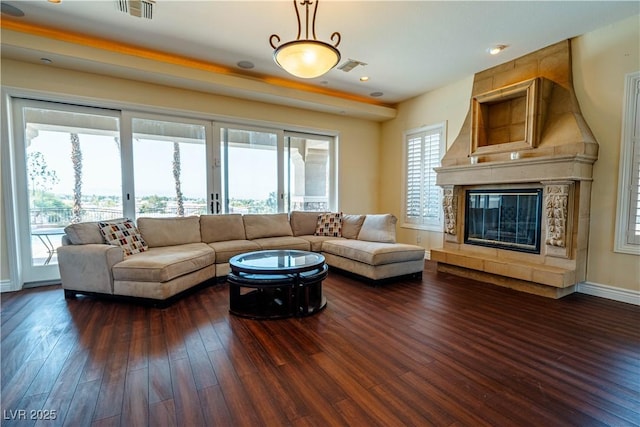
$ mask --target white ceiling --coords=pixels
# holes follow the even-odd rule
[[[322,87],[367,97],[373,92],[384,93],[376,100],[391,105],[565,39],[574,37],[640,13],[640,2],[634,1],[381,1],[355,1],[323,0],[318,7],[316,29],[317,38],[326,42],[334,31],[341,32],[342,40],[338,47],[342,54],[342,62],[352,59],[368,63],[347,73],[336,69],[319,78],[301,81]],[[222,1],[156,0],[151,20],[128,15],[117,10],[115,1],[97,1],[64,0],[59,4],[40,1],[2,1],[17,7],[26,14],[20,21],[92,36],[232,67],[240,74],[247,73],[235,65],[240,61],[250,61],[256,65],[250,73],[294,80],[274,63],[268,37],[277,33],[283,42],[295,39],[298,26],[291,1]],[[509,45],[500,55],[490,56],[486,49],[497,44]],[[5,49],[3,56],[20,56],[16,49]],[[371,79],[365,83],[358,81],[364,74]],[[171,84],[180,85],[179,78]]]

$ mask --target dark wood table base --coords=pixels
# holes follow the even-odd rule
[[[227,277],[230,299],[230,313],[238,316],[255,319],[276,319],[308,316],[317,313],[326,307],[327,302],[322,293],[322,282],[328,274],[328,268],[326,264],[320,268],[307,272],[292,274],[253,274],[238,272],[231,272]]]

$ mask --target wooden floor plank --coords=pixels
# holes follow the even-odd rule
[[[375,288],[331,270],[323,285],[328,308],[311,317],[263,321],[235,317],[228,313],[228,285],[216,283],[163,309],[88,297],[66,300],[60,287],[43,287],[2,295],[0,315],[3,426],[63,425],[112,426],[345,426],[349,425],[386,426],[639,426],[640,418],[640,307],[581,294],[552,300],[437,272],[433,263],[427,261],[422,280],[402,280]],[[55,411],[56,420],[16,419],[20,411]]]
[[[184,359],[171,360],[170,365],[173,390],[173,401],[175,408],[175,414],[177,422],[182,425],[203,425],[204,420],[196,386],[194,379],[194,375],[198,375],[198,372],[193,372],[189,359]]]
[[[148,368],[143,368],[130,371],[126,374],[121,417],[121,425],[128,426],[149,425],[149,401],[148,396],[149,392],[148,387],[148,377],[149,375]]]

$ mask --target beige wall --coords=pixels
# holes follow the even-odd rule
[[[640,17],[636,16],[579,37],[572,41],[574,87],[583,113],[599,144],[599,158],[594,167],[587,281],[594,284],[606,285],[640,292],[640,260],[638,256],[614,253],[613,249],[621,130],[621,120],[625,74],[640,70]],[[399,104],[397,118],[383,123],[381,153],[381,210],[392,212],[400,218],[401,214],[402,180],[402,132],[413,128],[448,120],[448,145],[455,139],[467,112],[470,98],[473,75],[458,82]],[[415,244],[419,238],[420,244],[428,250],[442,246],[442,234],[405,229],[399,229],[399,241]]]
[[[402,223],[403,159],[403,133],[408,130],[444,122],[447,122],[447,147],[451,145],[457,136],[465,119],[470,103],[473,75],[465,79],[414,98],[402,103],[398,107],[397,118],[383,123],[382,127],[381,148],[380,180],[381,184],[380,207],[381,211],[393,213]],[[431,232],[402,227],[398,227],[398,240],[404,243],[417,244],[424,247],[428,251],[433,248],[442,247],[443,234],[438,232]]]
[[[339,208],[346,213],[378,212],[378,177],[380,124],[377,122],[262,103],[120,79],[3,59],[1,66],[2,86],[31,90],[45,93],[64,95],[92,100],[150,106],[208,115],[212,117],[224,117],[230,120],[250,120],[258,122],[272,122],[283,126],[337,132],[339,136],[338,170],[339,176]],[[8,280],[6,252],[6,234],[0,229],[1,267],[0,280]],[[4,227],[4,216],[1,223]]]
[[[584,116],[599,144],[599,158],[594,165],[589,246],[587,272],[587,281],[596,284],[602,284],[631,290],[640,291],[640,257],[626,254],[614,253],[615,218],[618,188],[618,180],[624,83],[626,74],[640,71],[640,16],[635,16],[609,26],[605,27],[577,38],[572,42],[574,87]]]

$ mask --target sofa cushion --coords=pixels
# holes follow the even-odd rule
[[[231,257],[243,253],[261,250],[261,248],[257,243],[247,240],[229,240],[227,241],[213,242],[208,245],[213,248],[216,254],[216,264],[227,263]]]
[[[318,217],[316,229],[314,235],[319,236],[325,236],[342,237],[342,213],[340,212],[338,213],[326,213],[322,214]]]
[[[241,214],[225,214],[223,215],[200,215],[200,229],[202,242],[208,243],[235,240],[246,240],[243,218]]]
[[[396,228],[397,218],[390,214],[381,214],[377,215],[366,215],[366,216],[356,239],[374,242],[391,243],[395,243],[396,239]]]
[[[157,247],[180,245],[191,243],[201,243],[200,228],[200,220],[198,216],[191,216],[189,217],[178,217],[162,218],[140,217],[137,221],[138,227],[144,239],[150,248]]]
[[[200,269],[215,263],[215,253],[213,249],[204,243],[191,243],[177,246],[167,246],[151,248],[147,251],[135,254],[113,266],[113,280],[128,281],[155,282],[165,282]]]
[[[294,236],[313,235],[316,229],[318,217],[325,212],[301,211],[292,211],[290,214],[290,225]]]
[[[129,256],[133,254],[146,251],[148,247],[132,220],[127,219],[119,222],[100,222],[99,225],[100,232],[107,243],[121,247],[125,256]]]
[[[309,251],[311,246],[307,240],[298,237],[288,236],[284,236],[280,237],[273,237],[257,239],[252,241],[259,245],[261,250],[276,249],[281,249],[302,250]]]
[[[306,235],[304,236],[300,236],[299,238],[306,240],[310,243],[310,250],[314,252],[319,252],[322,250],[322,246],[325,241],[338,239],[343,239],[343,237],[324,236]]]
[[[99,222],[119,222],[124,220],[127,218],[118,218],[118,219],[99,221],[87,222],[83,222],[69,225],[64,228],[64,231],[70,242],[75,245],[84,244],[104,244],[105,242],[104,236],[100,232]]]
[[[423,260],[425,253],[424,248],[418,246],[398,243],[393,244],[377,242],[343,239],[345,240],[330,240],[323,242],[322,248],[322,252],[327,253],[361,262],[370,265],[381,265],[393,263],[417,260]]]
[[[357,239],[359,233],[363,223],[365,219],[365,215],[343,214],[342,219],[342,237],[350,239]]]
[[[293,234],[288,218],[288,214],[284,213],[279,214],[247,214],[243,215],[244,227],[245,227],[246,239],[251,240],[270,237],[292,236]]]

